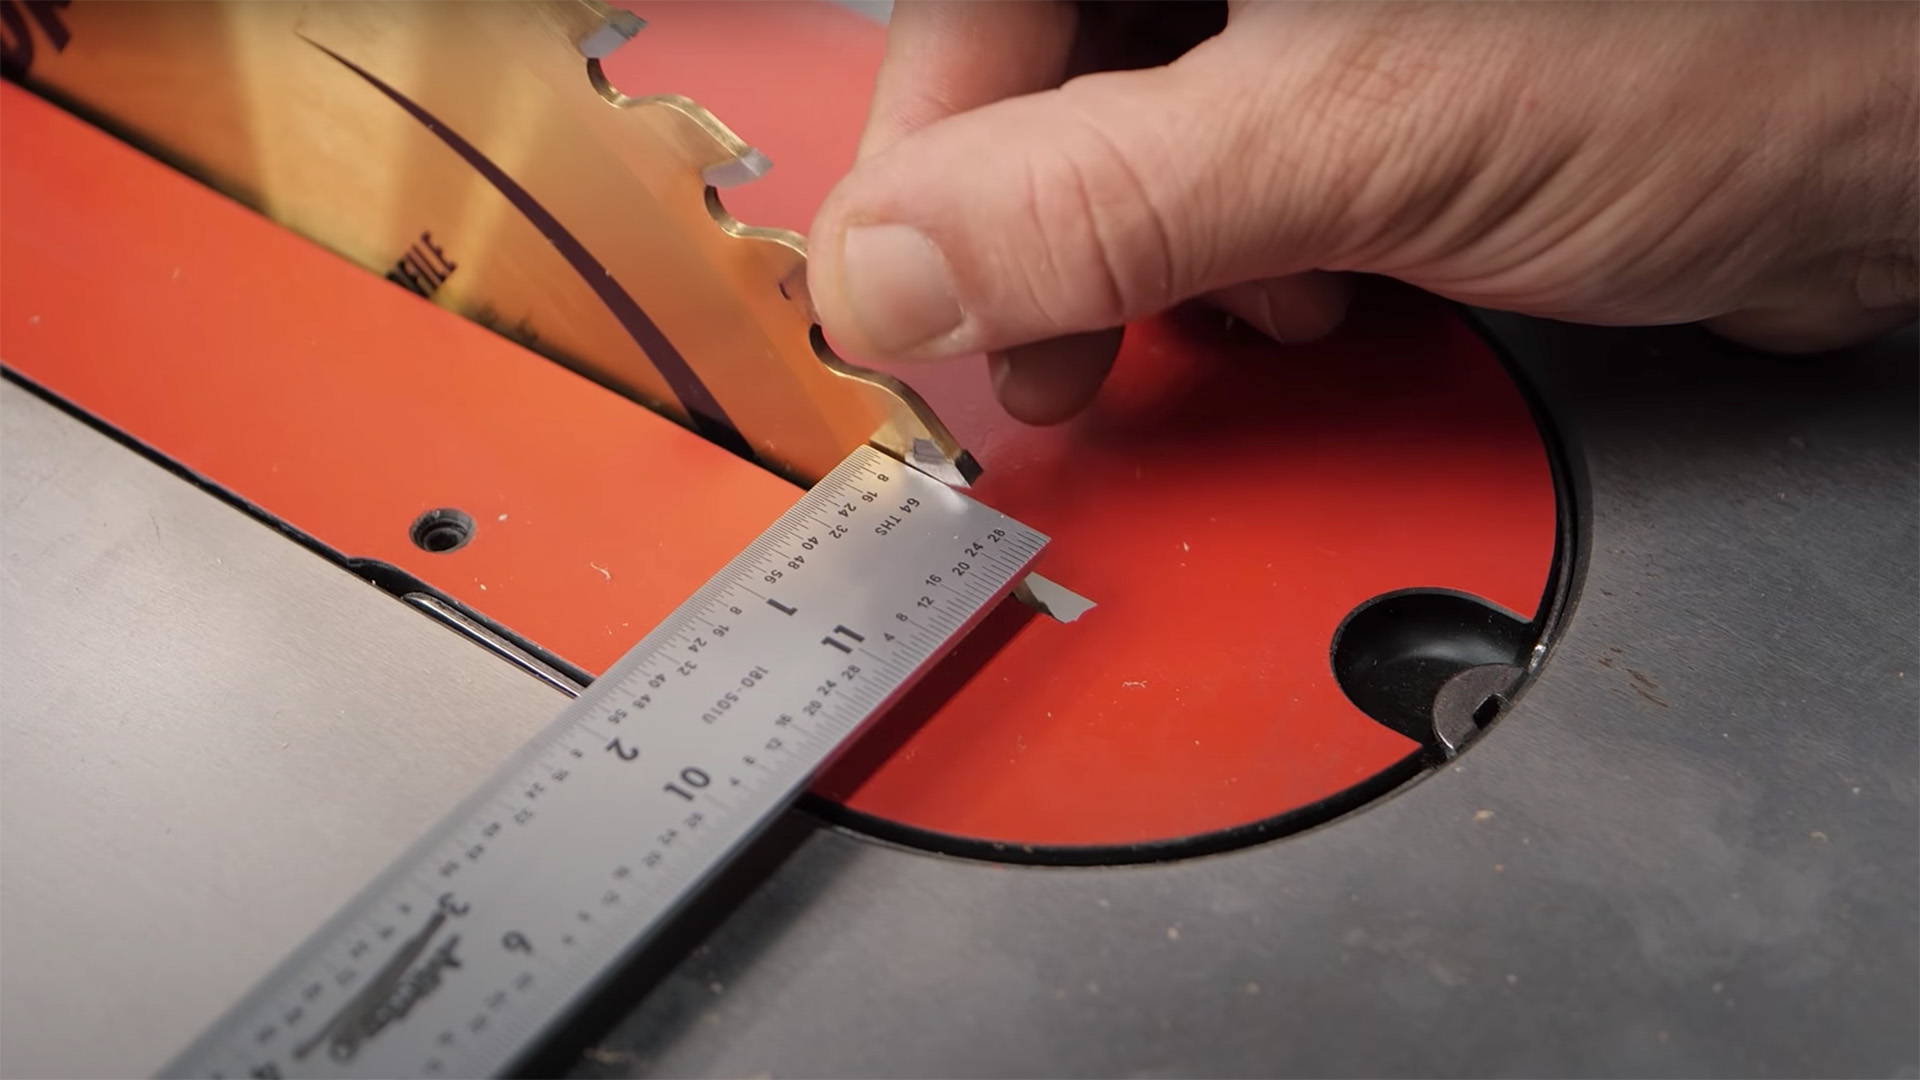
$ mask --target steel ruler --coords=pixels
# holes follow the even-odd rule
[[[168,1076],[477,1076],[505,1073],[661,928],[851,740],[1014,586],[1046,543],[1046,537],[870,447],[848,457],[563,711],[558,717],[166,1068]]]

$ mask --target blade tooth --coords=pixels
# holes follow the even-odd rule
[[[620,11],[612,13],[597,27],[581,38],[577,43],[578,50],[588,59],[599,60],[611,55],[634,38],[646,25],[645,20],[629,12]]]

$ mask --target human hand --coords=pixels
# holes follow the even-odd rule
[[[1016,418],[1044,424],[1070,416],[1091,401],[1118,348],[1120,323],[1203,297],[1281,341],[1311,340],[1339,324],[1353,270],[1389,275],[1467,303],[1592,324],[1705,322],[1724,334],[1766,347],[1805,351],[1845,344],[1912,319],[1916,302],[1916,205],[1920,203],[1920,7],[1902,4],[1232,4],[1222,29],[1164,65],[1067,77],[1089,65],[1139,63],[1110,49],[1157,41],[1148,15],[1188,22],[1211,5],[1082,6],[1037,2],[897,4],[859,162],[823,204],[811,230],[809,288],[828,335],[853,355],[902,360],[988,352],[1000,401]]]

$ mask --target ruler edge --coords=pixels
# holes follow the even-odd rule
[[[862,444],[820,480],[800,493],[793,503],[621,655],[614,665],[561,707],[551,721],[527,739],[361,887],[344,900],[327,920],[311,930],[153,1074],[157,1080],[205,1077],[190,1064],[212,1057],[225,1045],[214,1037],[243,1019],[256,1004],[270,997],[269,988],[318,941],[339,937],[350,928],[365,904],[403,883],[449,835],[448,825],[462,823],[488,801],[488,793],[536,760],[573,729],[578,713],[591,711],[596,687],[611,686],[627,673],[614,670],[656,638],[668,638],[717,591],[716,584],[756,561],[762,539],[804,518],[804,505],[813,493],[847,481],[867,466],[881,463],[905,469],[947,489],[1035,538],[1035,547],[1016,570],[897,687],[783,798],[782,814],[818,775],[844,752],[1011,593],[1051,541],[1050,537],[870,444]],[[598,972],[564,995],[548,1024],[557,1025],[580,1010],[584,1001],[636,958],[652,936],[644,933],[626,943]],[[685,912],[685,899],[705,888],[749,846],[757,832],[731,844],[657,922],[664,926]],[[508,1075],[538,1051],[536,1034],[509,1058],[503,1058],[498,1075]]]
[[[1024,578],[1052,539],[1047,535],[968,495],[932,474],[907,464],[869,443],[858,448],[813,486],[684,602],[621,656],[640,651],[648,640],[666,631],[711,591],[739,565],[752,565],[763,538],[782,530],[791,517],[800,517],[801,505],[812,493],[851,479],[867,465],[885,464],[903,468],[943,487],[1033,538],[1033,552],[1020,558],[1017,568],[985,599],[850,730],[838,738],[838,744],[782,794],[768,821],[791,812],[810,784],[851,748],[871,727],[1008,597]],[[562,999],[548,1025],[557,1027],[584,1008],[588,998],[614,980],[652,943],[658,930],[684,916],[690,903],[714,883],[766,831],[764,826],[736,839],[694,879],[671,906],[662,909],[648,931],[633,936]],[[498,1076],[511,1076],[539,1052],[544,1032],[533,1033],[513,1056],[503,1059]],[[550,727],[563,729],[567,717],[588,694],[584,692],[564,709]]]

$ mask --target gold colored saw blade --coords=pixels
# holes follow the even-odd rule
[[[634,16],[587,0],[456,3],[407,0],[274,4],[229,2],[90,3],[59,10],[65,45],[33,49],[20,78],[302,233],[448,308],[486,324],[804,483],[821,477],[858,445],[871,442],[960,482],[972,463],[923,401],[896,379],[844,365],[827,350],[797,285],[804,281],[804,241],[792,232],[743,225],[727,214],[713,186],[764,172],[765,160],[695,102],[669,93],[629,95],[609,84],[598,59],[642,30]]]

